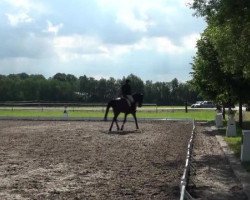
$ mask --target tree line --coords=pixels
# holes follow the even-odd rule
[[[131,82],[132,92],[144,93],[144,103],[154,103],[158,105],[184,105],[186,101],[191,104],[199,98],[196,92],[192,90],[189,83],[181,83],[176,78],[169,82],[157,82],[147,81],[145,82],[140,78],[135,75],[131,74],[128,76],[121,79],[115,79],[113,78],[96,80],[95,78],[84,75],[78,78],[75,76],[70,74],[58,73],[52,77],[47,79],[42,75],[29,75],[25,73],[19,73],[21,74],[0,75],[0,102],[13,101],[35,101],[44,102],[42,101],[51,102],[72,102],[95,103],[104,103],[121,95],[121,86],[125,81],[125,79],[130,79]]]
[[[207,26],[201,36],[201,38],[197,43],[197,48],[198,50],[193,60],[192,67],[193,70],[192,75],[193,79],[192,80],[193,85],[196,89],[204,98],[208,98],[224,106],[239,103],[239,123],[242,127],[242,103],[250,103],[250,21],[250,0],[209,0],[194,0],[191,6],[195,11],[195,16],[206,18]]]

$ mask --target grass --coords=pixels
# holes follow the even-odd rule
[[[238,137],[226,137],[224,138],[225,140],[228,144],[230,148],[231,149],[232,149],[234,153],[236,156],[236,157],[240,158],[241,150],[241,138],[242,140],[241,136],[236,136]]]
[[[176,119],[183,118],[191,118],[196,120],[200,120],[209,121],[214,120],[215,116],[215,111],[211,110],[200,110],[190,111],[187,113],[186,114],[184,110],[173,110],[169,111],[153,112],[138,112],[138,117],[144,118],[178,118]]]
[[[230,148],[234,153],[236,156],[236,157],[240,158],[241,154],[242,135],[242,130],[237,124],[237,136],[235,137],[224,137],[224,139],[228,144]],[[242,164],[245,169],[249,172],[250,172],[250,162],[243,162]],[[250,121],[245,121],[243,124],[244,129],[250,129]],[[225,131],[224,132],[225,134]]]
[[[236,136],[238,137],[226,137],[224,138],[225,140],[228,144],[230,148],[234,153],[236,157],[240,159],[241,153],[241,146],[242,140],[241,136]],[[249,173],[250,171],[250,162],[243,162],[242,165]]]
[[[191,110],[190,109],[188,113],[185,113],[184,109],[182,110],[177,109],[163,110],[165,109],[157,110],[148,110],[140,109],[142,110],[138,110],[137,115],[138,118],[191,118],[197,120],[202,120],[209,121],[214,120],[215,115],[215,111],[211,110]],[[49,109],[44,110],[40,109],[30,109],[32,110],[26,109],[0,109],[0,116],[11,117],[62,117],[63,115],[63,109]],[[91,110],[69,110],[68,112],[68,116],[71,117],[103,117],[104,115],[104,109],[96,109],[98,110],[93,109]],[[112,111],[110,111],[108,117],[112,117],[113,116]],[[119,118],[123,118],[123,114],[121,114]],[[131,117],[131,115],[128,116]]]

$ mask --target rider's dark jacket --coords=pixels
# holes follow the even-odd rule
[[[127,83],[125,83],[122,87],[122,95],[126,98],[127,95],[131,95],[132,93],[131,92],[131,88],[129,84]]]

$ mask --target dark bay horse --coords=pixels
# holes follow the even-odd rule
[[[137,93],[136,93],[132,95],[134,99],[134,103],[132,103],[131,108],[128,104],[127,100],[124,98],[119,98],[109,101],[107,106],[106,111],[104,118],[105,122],[107,120],[107,116],[109,111],[109,108],[112,107],[113,109],[114,116],[109,130],[110,132],[112,129],[114,121],[115,122],[117,127],[117,130],[120,130],[117,120],[117,118],[120,113],[124,113],[125,114],[122,126],[121,125],[121,130],[123,130],[127,117],[128,114],[132,114],[134,118],[137,130],[138,129],[139,129],[136,116],[136,108],[137,106],[140,107],[142,106],[143,98],[143,94]]]

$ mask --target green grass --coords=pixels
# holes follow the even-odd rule
[[[191,118],[197,120],[203,120],[207,121],[214,120],[215,116],[215,111],[211,110],[191,110],[187,113],[186,114],[184,110],[176,110],[172,109],[174,110],[161,110],[156,112],[156,110],[149,110],[151,111],[143,110],[138,110],[137,115],[138,118]],[[62,117],[63,115],[63,109],[60,110],[56,109],[47,110],[37,109],[27,110],[29,109],[13,109],[15,110],[7,109],[0,109],[0,116],[15,117]],[[71,110],[68,113],[69,117],[103,117],[104,115],[104,111],[100,110],[79,110],[75,111]],[[113,115],[112,111],[110,111],[108,117],[112,117]],[[123,114],[121,114],[119,118],[123,118]],[[131,117],[131,115],[128,116]]]
[[[237,124],[237,136],[235,137],[224,137],[225,140],[228,144],[230,148],[234,153],[236,156],[236,157],[240,158],[241,154],[241,150],[242,136],[242,130]],[[242,163],[243,167],[249,172],[250,172],[250,162],[246,162]],[[250,121],[246,121],[248,122],[244,122],[243,125],[244,129],[250,129]]]
[[[63,110],[25,110],[21,110],[17,109],[19,110],[0,110],[0,116],[9,117],[61,117],[64,115]],[[100,111],[69,111],[68,113],[69,117],[103,117],[104,113]]]
[[[238,137],[226,137],[224,138],[225,140],[228,144],[231,150],[233,150],[234,154],[239,158],[240,158],[241,152],[241,136],[236,136]]]
[[[197,120],[201,120],[210,121],[215,119],[215,111],[209,110],[202,110],[190,111],[187,113],[186,114],[184,110],[174,110],[170,111],[152,112],[138,112],[138,117],[145,118],[145,117],[152,118],[190,118]]]
[[[242,140],[241,136],[237,136],[235,137],[226,137],[224,138],[227,143],[228,143],[229,147],[234,153],[236,157],[240,159],[241,153],[241,140]],[[245,169],[249,172],[250,172],[250,162],[243,162],[242,164]]]

